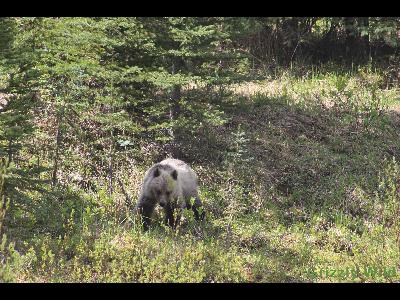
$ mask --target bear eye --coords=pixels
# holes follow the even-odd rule
[[[167,196],[168,196],[172,193],[169,191],[166,192]]]
[[[161,190],[157,190],[156,192],[158,195],[161,194]]]

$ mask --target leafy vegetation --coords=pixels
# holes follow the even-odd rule
[[[0,282],[400,282],[400,140],[400,94],[397,83],[399,18],[0,18]],[[189,210],[177,231],[163,225],[161,211],[156,211],[156,220],[148,232],[144,232],[132,212],[145,171],[151,164],[171,155],[188,162],[198,175],[206,219],[198,224]]]

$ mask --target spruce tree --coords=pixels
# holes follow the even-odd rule
[[[38,41],[37,30],[42,20],[34,18],[1,18],[0,23],[1,49],[0,56],[0,68],[2,72],[2,85],[3,101],[0,111],[0,156],[5,162],[8,174],[4,189],[5,197],[11,200],[30,201],[25,192],[29,190],[40,190],[41,181],[36,178],[42,170],[42,168],[32,165],[30,154],[32,144],[32,137],[35,130],[33,123],[33,111],[38,102],[38,88],[39,84],[38,73],[34,66],[39,54],[36,48]]]

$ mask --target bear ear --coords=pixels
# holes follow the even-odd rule
[[[160,174],[160,170],[157,168],[156,168],[153,173],[154,178],[155,177],[158,177]]]
[[[173,170],[175,171],[172,171],[171,175],[174,180],[177,180],[178,175],[177,170]]]

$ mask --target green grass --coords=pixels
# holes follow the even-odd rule
[[[207,213],[205,222],[197,225],[189,214],[187,221],[176,233],[161,225],[161,213],[149,232],[143,234],[123,202],[123,196],[118,189],[110,199],[104,189],[97,193],[88,193],[72,188],[61,190],[59,196],[32,195],[33,204],[10,207],[4,224],[7,234],[0,249],[0,280],[18,282],[271,282],[400,282],[400,208],[399,181],[400,139],[399,90],[385,86],[381,74],[362,69],[346,74],[329,71],[296,76],[289,74],[229,88],[221,106],[225,113],[226,124],[215,127],[205,127],[187,137],[187,142],[181,147],[186,159],[199,175],[201,196]],[[132,196],[136,196],[145,170],[149,163],[122,166],[119,171]]]

